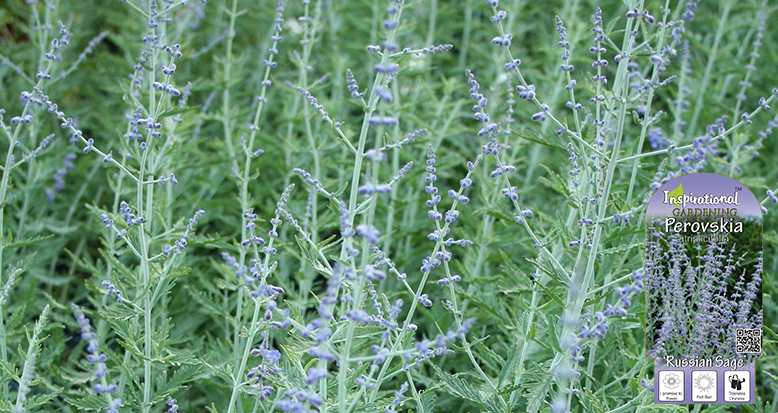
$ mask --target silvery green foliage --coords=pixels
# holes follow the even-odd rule
[[[777,64],[767,2],[604,2],[598,7],[578,2],[423,1],[132,0],[101,2],[35,0],[3,7],[0,40],[0,128],[5,156],[0,174],[0,411],[211,412],[464,412],[652,410],[652,343],[646,343],[645,323],[664,333],[655,316],[659,305],[680,318],[701,315],[685,302],[645,302],[659,263],[678,257],[688,264],[667,272],[683,284],[684,271],[699,270],[695,291],[721,305],[725,298],[705,289],[713,270],[675,246],[647,244],[655,259],[644,266],[644,206],[659,186],[677,176],[704,171],[730,175],[764,195],[766,253],[749,271],[776,273],[771,207],[776,201],[773,131],[778,78],[769,68]],[[776,307],[766,300],[759,317],[746,304],[755,287],[745,276],[726,310],[733,320],[774,330]],[[778,385],[771,375],[760,375],[757,407],[767,411]],[[767,340],[758,370],[775,368],[775,345]],[[731,251],[712,245],[709,251],[725,264]],[[732,252],[730,273],[737,274],[738,258]],[[775,294],[774,284],[765,281],[764,292]],[[711,343],[698,341],[700,354]]]

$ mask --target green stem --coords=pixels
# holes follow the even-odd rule
[[[149,159],[149,154],[153,147],[153,138],[150,133],[146,138],[147,149],[142,152],[136,184],[136,206],[139,217],[143,217],[146,221],[140,227],[138,231],[140,260],[140,275],[142,282],[142,289],[145,296],[143,308],[144,328],[144,369],[143,400],[142,409],[144,413],[148,413],[151,409],[152,373],[151,362],[152,340],[152,311],[151,298],[149,291],[151,284],[148,256],[149,242],[146,238],[146,228],[151,229],[153,217],[151,199],[153,195],[153,185],[149,185],[148,207],[146,205],[144,215],[144,181],[147,165],[151,163]],[[156,123],[155,98],[156,94],[151,82],[149,82],[149,104],[148,113],[154,115],[153,119]],[[155,69],[157,65],[157,52],[151,55],[151,80],[155,79]],[[149,176],[150,180],[153,180],[153,176]],[[148,3],[150,8],[152,3]]]
[[[1,305],[0,308],[0,356],[5,366],[8,361],[7,346],[7,334],[5,329],[3,313],[5,313]],[[8,382],[3,382],[3,395],[9,395],[9,386]]]
[[[251,344],[258,330],[259,315],[261,307],[261,300],[257,297],[251,321],[251,326],[249,329],[249,336],[244,347],[244,349],[234,381],[227,413],[232,413],[234,410],[243,376],[246,368],[251,349]]]
[[[26,386],[25,381],[26,377],[32,378],[36,360],[39,349],[38,337],[42,332],[43,328],[46,324],[48,315],[49,315],[50,306],[46,305],[37,322],[32,336],[30,340],[21,377],[19,384],[19,391],[17,394],[17,398],[15,407],[15,411],[20,412],[25,411],[24,406],[26,401],[25,392],[22,391],[21,387]]]
[[[414,294],[409,310],[398,336],[391,348],[390,353],[383,365],[376,380],[376,383],[367,402],[371,403],[375,401],[382,383],[386,378],[387,371],[394,357],[392,355],[398,351],[398,346],[400,346],[409,330],[411,322],[415,313],[418,303],[418,299],[421,295],[426,285],[430,270],[422,272],[422,277],[418,287]],[[474,162],[474,168],[468,172],[464,179],[469,179],[484,156],[480,153]],[[430,256],[434,258],[443,246],[443,236],[436,243]],[[464,190],[461,186],[454,200],[451,209],[453,211],[457,209],[458,201]],[[451,224],[446,222],[441,229],[441,233],[445,234]]]
[[[234,411],[243,377],[245,372],[248,358],[254,338],[259,330],[259,316],[260,310],[264,301],[261,295],[255,299],[255,305],[250,326],[248,330],[248,336],[244,348],[243,354],[234,377],[233,385],[227,413],[231,413]],[[269,271],[269,266],[270,254],[266,253],[264,260],[264,271]],[[270,238],[267,248],[272,249],[274,244],[275,238]],[[262,274],[262,280],[260,284],[265,285],[265,280],[270,274]],[[293,186],[291,184],[284,193],[287,197]],[[259,259],[257,253],[256,246],[254,246],[255,258]],[[277,225],[273,224],[272,230],[277,231]],[[275,217],[278,221],[279,217],[277,213]],[[240,288],[244,288],[242,285]]]
[[[10,175],[12,168],[10,167],[14,149],[21,129],[21,124],[17,124],[12,134],[8,132],[4,123],[0,122],[0,127],[9,139],[9,143],[2,171],[2,178],[0,178],[0,274],[3,270],[3,255],[6,244],[4,233],[5,229],[4,224],[7,190],[9,185]],[[5,339],[5,331],[3,327],[2,336],[4,341],[1,343],[2,357],[3,361],[7,362],[6,346]],[[21,116],[24,117],[30,110],[30,102],[28,101],[24,106]],[[4,394],[8,394],[8,383],[4,383],[3,388]],[[42,80],[38,80],[36,88],[41,86]],[[51,67],[51,61],[47,68],[46,73]],[[4,326],[1,318],[0,320],[0,326]]]
[[[310,17],[309,3],[305,2],[304,13],[304,17],[306,21],[303,24],[303,53],[301,57],[298,79],[300,87],[306,90],[310,87],[309,83],[308,74],[310,57],[315,41],[315,30],[321,18],[321,11],[322,9],[321,0],[318,0],[315,9],[315,14],[311,22],[307,21]],[[311,109],[310,105],[303,105],[303,113],[305,132],[314,165],[313,178],[319,181],[322,181],[320,155],[311,124]],[[318,241],[318,197],[309,193],[311,205],[311,217],[310,228],[311,238],[316,244]],[[302,264],[303,274],[299,289],[301,302],[306,299],[305,294],[310,291],[315,273],[310,276],[307,275],[307,263],[303,260]]]
[[[471,27],[471,22],[473,14],[472,4],[473,0],[465,0],[464,21],[464,27],[462,37],[462,46],[460,50],[460,54],[458,63],[459,73],[464,72],[465,68],[465,64],[467,61],[467,54],[470,43]]]
[[[642,151],[643,144],[649,127],[649,120],[655,89],[650,86],[648,93],[642,126],[635,154],[639,155]],[[625,204],[628,208],[630,205],[637,173],[639,160],[636,158],[633,162],[632,171],[627,195]],[[665,29],[667,25],[668,14],[664,14],[662,25],[659,31],[659,39],[657,45],[656,50],[663,50],[665,38]],[[651,84],[658,81],[659,75],[658,65],[654,63],[654,68],[651,80]],[[669,10],[670,4],[670,0],[666,0],[664,8]]]
[[[706,96],[705,92],[710,81],[712,70],[715,65],[718,51],[727,23],[728,15],[732,6],[732,1],[726,0],[724,4],[721,14],[718,27],[715,36],[713,45],[708,60],[702,81],[700,85],[693,115],[686,132],[686,136],[690,136],[694,133],[699,116],[704,106],[703,102]]]
[[[707,143],[712,143],[721,140],[732,133],[736,130],[750,122],[757,114],[763,111],[762,107],[757,107],[754,111],[749,114],[746,119],[741,119],[741,121],[710,139]],[[660,150],[624,157],[617,160],[618,163],[628,162],[637,159],[659,155],[667,155],[671,153],[667,148]],[[694,144],[689,144],[674,148],[674,152],[682,151],[694,148]],[[776,100],[776,95],[771,95],[766,101],[768,105],[772,103]]]
[[[578,319],[588,294],[588,289],[594,284],[595,262],[600,248],[603,227],[601,223],[606,213],[617,162],[625,128],[626,104],[629,92],[627,70],[634,43],[634,36],[628,34],[624,39],[622,48],[625,56],[619,64],[614,85],[614,91],[615,95],[613,103],[619,107],[618,123],[615,140],[601,192],[598,209],[597,222],[592,236],[591,249],[589,253],[583,278],[578,285],[574,285],[573,289],[578,291],[568,293],[567,306],[564,317],[571,319]],[[569,351],[565,348],[565,351],[556,353],[549,372],[555,372],[569,355]],[[573,333],[573,326],[560,322],[562,326],[560,337],[570,337]],[[628,18],[625,33],[633,33],[632,20]],[[642,0],[637,2],[631,2],[630,7],[644,8]],[[640,21],[638,20],[633,32],[638,32]],[[574,280],[579,278],[581,274],[574,274]]]
[[[236,34],[235,29],[235,23],[238,15],[237,10],[237,0],[233,0],[231,9],[228,13],[230,20],[227,36],[227,47],[224,65],[224,69],[221,118],[225,140],[229,156],[232,161],[232,166],[234,170],[238,170],[238,165],[235,151],[232,140],[232,125],[233,123],[230,105],[231,101],[230,96],[232,60],[232,51],[234,38]]]

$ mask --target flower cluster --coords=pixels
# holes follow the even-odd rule
[[[110,281],[106,280],[105,280],[101,283],[105,289],[108,290],[109,294],[112,295],[116,296],[117,302],[118,303],[122,303],[123,299],[124,299],[121,291],[114,286]]]
[[[117,391],[117,387],[114,383],[106,384],[105,376],[107,369],[105,362],[108,358],[105,354],[100,352],[96,334],[92,331],[90,322],[81,309],[75,304],[70,304],[78,324],[81,329],[81,339],[87,343],[86,349],[89,354],[87,358],[89,362],[96,366],[94,373],[94,378],[100,379],[101,383],[96,384],[93,389],[97,393],[113,393]],[[118,409],[121,405],[121,400],[116,398],[111,401],[110,407],[105,413],[117,413]]]
[[[651,341],[649,357],[663,357],[667,355],[678,357],[704,357],[725,353],[733,357],[745,357],[734,353],[737,329],[760,328],[762,321],[762,313],[759,296],[762,278],[761,253],[749,258],[753,253],[738,253],[733,239],[727,245],[720,240],[712,240],[706,244],[699,243],[690,247],[678,233],[665,233],[657,227],[649,227],[646,256],[646,286],[648,295],[647,336]]]
[[[250,354],[255,357],[262,356],[262,363],[252,368],[247,374],[247,378],[251,384],[249,385],[257,392],[256,395],[260,401],[266,400],[276,389],[272,386],[267,384],[267,381],[280,373],[281,369],[278,365],[282,354],[277,350],[269,348],[268,340],[266,338],[259,347],[252,349]],[[249,393],[249,398],[253,395]]]
[[[178,239],[172,244],[166,244],[163,249],[163,255],[168,256],[172,250],[177,254],[180,254],[184,252],[190,236],[190,232],[193,232],[195,227],[198,223],[198,220],[201,219],[205,212],[204,210],[199,210],[195,212],[192,218],[190,218],[185,231],[180,234]],[[172,179],[176,179],[171,174]]]

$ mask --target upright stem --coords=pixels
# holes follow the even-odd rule
[[[726,0],[723,7],[714,41],[708,60],[695,105],[695,109],[693,115],[686,132],[686,135],[689,136],[694,133],[699,116],[704,106],[703,101],[706,96],[705,94],[710,78],[712,70],[716,62],[717,53],[727,24],[728,16],[732,6],[732,1]]]
[[[26,386],[25,381],[26,377],[32,378],[39,347],[38,338],[47,322],[50,309],[49,305],[46,305],[35,326],[34,331],[29,343],[28,350],[26,354],[23,370],[19,384],[20,388],[16,398],[15,411],[20,412],[25,412],[24,406],[26,399],[24,392],[21,389],[22,386]]]
[[[315,40],[315,30],[321,18],[321,11],[322,7],[321,0],[318,0],[315,7],[315,15],[312,20],[306,20],[303,25],[303,52],[301,58],[298,80],[300,87],[306,90],[310,87],[308,76],[310,57]],[[314,162],[313,178],[317,180],[322,181],[320,156],[316,140],[312,129],[311,120],[310,105],[303,105],[303,119],[310,152]],[[311,206],[310,217],[310,235],[311,239],[314,243],[318,243],[318,198],[314,192],[310,198]],[[307,275],[308,271],[304,271],[303,277],[300,281],[300,285],[301,301],[306,298],[301,294],[307,294],[310,290],[315,274]],[[309,3],[305,2],[304,19],[310,19]],[[307,262],[303,260],[302,265],[305,270],[307,267]]]
[[[649,125],[649,120],[654,94],[654,88],[650,87],[648,93],[642,127],[636,150],[636,154],[640,154],[642,152],[642,148],[647,132]],[[629,207],[632,196],[638,168],[639,159],[634,159],[629,187],[625,203],[626,206]],[[656,50],[663,50],[665,38],[665,29],[667,25],[667,15],[663,15],[663,23],[659,31],[659,38]],[[655,64],[651,80],[651,84],[657,80],[660,75]],[[670,5],[670,0],[666,0],[665,9],[668,9]]]
[[[7,335],[4,325],[3,309],[0,305],[0,356],[3,362],[8,363],[7,345],[6,341]],[[9,395],[9,389],[8,382],[3,382],[3,395]]]
[[[152,314],[151,296],[148,292],[151,287],[148,256],[149,242],[146,237],[145,228],[151,228],[153,216],[150,206],[144,210],[144,187],[143,183],[145,178],[147,163],[151,164],[149,160],[149,153],[152,149],[153,137],[149,133],[146,140],[147,149],[142,151],[136,188],[136,206],[139,217],[143,217],[145,221],[138,229],[140,261],[140,275],[145,296],[143,303],[144,331],[144,381],[142,409],[144,413],[149,413],[151,406],[152,376],[151,360],[152,340]],[[157,118],[156,101],[156,90],[152,87],[152,83],[156,78],[157,56],[157,50],[153,50],[150,57],[150,64],[149,101],[148,112],[156,123]],[[149,185],[149,202],[154,185]],[[151,7],[151,1],[148,6]]]
[[[145,230],[146,227],[151,228],[152,214],[151,205],[147,205],[145,209],[145,216],[143,209],[143,176],[144,168],[142,164],[139,176],[137,203],[139,216],[143,216],[146,221],[139,229],[139,234],[141,261],[141,277],[143,281],[144,291],[148,292],[151,285],[148,256],[149,246],[149,240],[146,239]],[[151,294],[147,293],[144,302],[144,397],[143,412],[149,412],[151,405],[152,375],[151,367],[152,333],[152,313]],[[148,185],[147,204],[151,204],[154,185]],[[144,152],[143,160],[145,163],[147,153],[150,148]]]
[[[233,0],[231,8],[228,14],[230,18],[230,23],[227,35],[227,49],[225,58],[224,67],[222,102],[222,111],[221,118],[225,140],[229,156],[232,161],[232,166],[234,170],[238,170],[238,164],[232,140],[232,122],[230,110],[230,88],[232,80],[231,76],[232,58],[232,51],[234,38],[236,34],[235,29],[235,24],[237,16],[237,0]]]
[[[262,294],[254,300],[255,305],[250,325],[248,331],[248,336],[235,376],[227,413],[233,413],[238,397],[240,388],[250,353],[252,343],[259,329],[259,322],[260,310],[265,301]],[[265,255],[263,268],[268,269],[271,254],[267,253]],[[273,248],[275,238],[270,238],[268,244],[268,248]],[[265,286],[265,278],[270,274],[263,274],[263,278],[260,282]],[[274,223],[272,230],[276,232],[277,228]],[[277,214],[275,219],[280,219]],[[257,255],[255,258],[259,259]]]
[[[236,34],[235,30],[235,26],[237,15],[237,0],[233,0],[231,8],[227,13],[230,19],[227,35],[227,44],[224,65],[221,120],[228,153],[232,163],[233,172],[237,173],[238,167],[237,155],[236,155],[232,140],[232,127],[231,110],[230,105],[231,101],[230,96],[233,40]],[[244,293],[242,288],[239,288],[238,292],[236,308],[236,316],[233,331],[233,358],[236,364],[239,356],[240,340],[240,328],[242,324],[242,306],[244,299]],[[246,206],[246,196],[241,196],[241,215],[245,214]],[[243,264],[245,260],[245,252],[243,248],[239,250],[240,258],[239,262]],[[246,236],[245,226],[246,222],[245,217],[242,222],[242,241]],[[225,300],[230,298],[226,295]],[[248,191],[241,191],[244,194]]]
[[[349,215],[348,220],[349,225],[353,226],[357,202],[358,191],[362,170],[362,165],[369,127],[369,120],[376,109],[379,99],[376,93],[376,88],[383,83],[385,77],[384,73],[377,73],[366,101],[367,105],[361,128],[355,157],[348,208]],[[343,347],[340,361],[338,390],[340,413],[345,413],[347,409],[345,397],[346,387],[346,376],[348,371],[350,346],[353,336],[354,322],[350,320],[347,332],[346,342]],[[353,239],[349,238],[343,244],[340,256],[343,261],[346,257],[346,248],[351,246]],[[356,289],[360,294],[354,296],[357,303],[363,287],[364,279],[360,276]],[[399,21],[403,10],[403,3],[399,3],[395,14],[393,18]],[[393,43],[396,36],[396,29],[392,29],[388,35],[387,43]],[[383,53],[380,65],[384,65],[389,61],[388,53]],[[372,215],[374,214],[375,202],[373,202],[369,216],[370,225],[372,223]],[[363,260],[366,253],[366,244],[363,242]],[[374,19],[378,18],[374,8]],[[379,142],[380,135],[378,135],[375,142]],[[384,366],[388,365],[388,362]]]
[[[637,32],[640,24],[638,19],[633,30],[632,26],[633,21],[629,18],[626,25],[625,36],[622,47],[625,57],[619,64],[614,85],[614,103],[619,108],[615,140],[603,184],[598,207],[597,219],[591,242],[591,247],[582,279],[576,289],[576,294],[568,293],[568,299],[565,317],[577,319],[580,315],[590,287],[593,285],[596,259],[599,252],[603,227],[602,223],[608,208],[609,197],[624,131],[627,106],[627,100],[629,89],[628,85],[627,68],[634,43],[634,36],[629,34],[633,31]],[[565,351],[556,354],[551,367],[551,372],[555,372],[565,357],[569,357],[569,352]],[[571,337],[573,326],[561,323],[563,327],[559,337]],[[643,0],[631,2],[630,6],[642,9]],[[581,277],[579,274],[575,274],[575,278]]]
[[[9,139],[9,143],[2,171],[2,178],[0,178],[0,275],[3,271],[3,255],[6,244],[4,233],[5,232],[4,217],[8,185],[12,168],[11,161],[21,128],[18,123],[12,134],[7,131],[4,126],[2,129]],[[8,362],[6,344],[5,340],[6,336],[1,309],[0,311],[0,341],[0,356],[4,362]],[[26,116],[30,109],[29,100],[24,106],[21,116]],[[3,388],[4,394],[8,394],[8,383],[4,383]],[[36,87],[40,87],[42,81],[39,80]],[[52,66],[50,62],[46,72]]]

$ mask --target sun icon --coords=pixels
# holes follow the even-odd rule
[[[678,375],[674,374],[668,374],[663,380],[663,384],[665,385],[667,389],[674,389],[679,386],[680,381]]]
[[[703,392],[707,392],[711,390],[714,386],[714,382],[712,377],[708,374],[702,374],[695,379],[695,386],[699,391]]]

